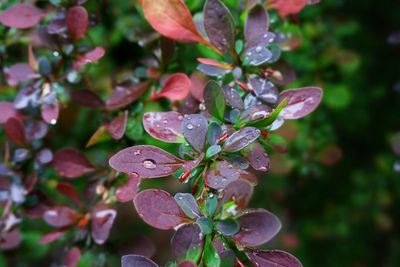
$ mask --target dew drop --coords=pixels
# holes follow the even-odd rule
[[[252,54],[253,53],[249,51],[247,54],[247,56],[251,56]]]
[[[163,123],[166,124],[168,123],[168,120],[164,120]]]
[[[141,155],[141,151],[139,150],[138,150],[134,152],[134,155]]]
[[[259,53],[262,51],[262,47],[261,46],[257,46],[256,48],[256,52]]]
[[[186,127],[188,130],[192,130],[194,128],[192,124],[190,123],[189,124],[188,123]]]
[[[202,111],[206,110],[206,107],[204,103],[200,103],[199,105],[199,109]]]
[[[144,160],[142,164],[144,168],[145,167],[147,169],[155,169],[157,167],[154,161],[150,160]]]
[[[53,119],[49,122],[53,125],[55,125],[57,122],[57,120],[55,119]]]
[[[183,116],[181,115],[180,115],[178,116],[178,120],[181,120],[179,121],[183,120]]]

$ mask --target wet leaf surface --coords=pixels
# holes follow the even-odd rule
[[[143,124],[144,128],[148,134],[157,139],[163,141],[171,143],[181,143],[183,139],[182,127],[183,123],[183,117],[180,113],[173,111],[168,112],[148,112],[143,115]]]

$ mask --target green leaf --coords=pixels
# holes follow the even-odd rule
[[[204,97],[206,108],[207,106],[208,113],[214,117],[222,122],[224,121],[225,104],[225,100],[224,93],[220,86],[214,81],[210,81],[206,86],[204,92]]]
[[[200,227],[202,231],[203,234],[206,235],[212,233],[214,226],[214,224],[212,220],[206,217],[199,217],[196,222]]]
[[[214,214],[217,208],[217,203],[218,205],[217,198],[213,193],[212,195],[210,194],[205,206],[207,216],[211,218]]]
[[[217,145],[214,145],[212,146],[207,149],[205,159],[207,160],[216,155],[221,151],[221,146]]]
[[[203,257],[204,265],[207,266],[211,266],[216,267],[220,266],[220,259],[218,254],[212,243],[212,236],[208,235],[206,238],[204,248]]]
[[[226,236],[232,236],[238,232],[240,228],[239,223],[232,219],[228,219],[226,220],[218,221],[216,224],[216,229],[222,234]]]
[[[288,101],[288,100],[286,97],[284,100],[279,103],[279,104],[269,116],[262,120],[257,122],[250,122],[246,125],[251,125],[258,128],[267,126],[273,123],[278,117],[283,108],[285,107]]]

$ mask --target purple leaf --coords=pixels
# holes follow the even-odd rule
[[[43,215],[43,219],[50,225],[56,227],[63,227],[68,226],[74,223],[79,218],[79,214],[70,208],[68,207],[59,206],[57,207],[51,208],[45,211]]]
[[[69,148],[65,148],[67,149],[62,149],[56,152],[54,156],[53,162],[53,166],[59,174],[60,176],[68,178],[76,178],[93,171],[94,169],[90,162],[86,158],[80,151]]]
[[[9,140],[18,145],[23,146],[26,144],[25,128],[23,122],[19,119],[15,117],[12,117],[8,119],[4,125],[4,130]]]
[[[277,88],[270,82],[264,79],[256,77],[249,79],[249,83],[259,99],[260,99],[266,103],[271,104],[276,104],[278,100],[279,94],[279,92]]]
[[[177,226],[183,223],[187,222],[187,218],[175,200],[168,192],[162,190],[148,189],[150,190],[145,190],[137,194],[134,200],[134,204],[137,211],[140,217],[148,224],[156,228],[161,229],[172,229]]]
[[[12,249],[16,247],[20,244],[21,240],[21,237],[20,230],[17,228],[10,231],[11,232],[2,233],[0,240],[0,249],[5,250]]]
[[[41,114],[42,118],[46,123],[53,124],[53,125],[56,124],[59,114],[59,106],[58,101],[55,101],[55,103],[49,104],[43,104],[41,108]]]
[[[80,248],[74,247],[67,253],[65,260],[65,263],[66,267],[76,267],[78,264],[79,260],[81,256],[81,253],[79,249]]]
[[[0,13],[0,23],[8,27],[20,29],[26,29],[36,25],[39,21],[43,19],[45,15],[45,13],[31,4],[16,4],[5,10]]]
[[[30,66],[29,64],[23,63],[18,63],[10,67],[6,68],[5,68],[4,72],[6,76],[6,78],[8,85],[12,86],[16,86],[21,82],[29,80],[40,77],[40,75],[35,72]]]
[[[218,0],[207,0],[207,1],[204,7],[204,24],[205,30],[209,38],[211,43],[217,48],[223,52],[230,52],[234,53],[235,49],[235,26],[233,18],[228,8],[224,5],[222,1]]]
[[[205,175],[205,184],[209,187],[215,189],[220,189],[224,188],[230,183],[240,178],[240,172],[229,163],[226,161],[218,161],[215,165],[208,170]]]
[[[259,138],[260,134],[261,134],[259,129],[252,127],[245,127],[235,132],[227,138],[223,146],[223,151],[230,152],[234,152],[239,151],[247,146]]]
[[[193,194],[187,193],[177,193],[174,197],[175,200],[180,207],[187,216],[192,219],[198,218],[202,216],[204,216],[203,215],[198,206],[196,201],[192,195]]]
[[[277,250],[266,250],[268,251],[260,250],[253,250],[255,251],[247,252],[246,254],[253,264],[260,267],[302,267],[302,265],[298,259],[286,252]]]
[[[14,107],[14,104],[11,102],[1,101],[0,104],[0,124],[4,124],[9,118],[17,116],[17,112]]]
[[[248,181],[240,179],[232,182],[227,185],[224,189],[221,194],[221,203],[224,204],[228,202],[229,201],[234,201],[236,204],[239,210],[243,210],[247,207],[251,197],[253,193],[253,187]]]
[[[270,35],[268,31],[269,25],[269,19],[268,14],[264,7],[260,5],[256,5],[255,7],[251,9],[249,13],[246,21],[244,35],[245,35],[246,45],[247,48],[259,46],[265,47],[270,41]]]
[[[95,108],[100,108],[104,107],[105,104],[99,96],[93,92],[89,90],[85,89],[81,90],[71,92],[71,97],[74,102],[78,104],[86,107]]]
[[[227,86],[226,86],[222,89],[224,89],[224,94],[226,102],[232,107],[240,110],[244,109],[244,104],[242,99],[240,95],[234,88]]]
[[[191,146],[198,152],[202,152],[204,148],[207,134],[208,127],[208,123],[207,119],[203,116],[198,114],[194,114],[192,115],[186,115],[184,118],[182,128],[183,134],[186,140],[189,144]]]
[[[178,267],[197,267],[197,264],[193,263],[195,262],[189,261],[182,261],[184,262],[180,262],[177,266]]]
[[[46,164],[51,162],[53,158],[53,154],[51,150],[46,148],[44,148],[37,153],[36,158],[35,158],[37,163],[42,164]]]
[[[79,57],[73,64],[74,69],[78,70],[87,64],[96,62],[102,58],[105,54],[105,52],[104,48],[100,47],[95,47],[95,48],[91,50],[85,54]]]
[[[136,255],[126,255],[121,258],[121,267],[158,267],[158,265],[148,258],[144,256]]]
[[[200,63],[197,67],[197,70],[201,72],[206,75],[215,77],[224,75],[231,72],[231,69],[222,68],[217,66]]]
[[[145,145],[141,145],[137,146],[131,147],[122,150],[110,158],[109,163],[111,167],[120,172],[129,173],[137,173],[142,178],[152,178],[169,176],[177,170],[182,168],[184,161],[161,149],[157,147]]]
[[[107,240],[114,221],[117,213],[115,210],[106,205],[102,203],[98,203],[93,209],[91,213],[92,222],[91,225],[91,232],[93,239],[96,244],[101,245]]]
[[[287,90],[280,93],[280,97],[281,101],[286,98],[288,99],[288,103],[283,109],[280,114],[280,117],[284,119],[298,119],[306,116],[314,111],[319,105],[322,99],[323,92],[320,88],[316,87],[305,87],[303,88]]]
[[[247,211],[242,215],[238,219],[240,226],[240,231],[231,238],[239,247],[249,247],[262,245],[272,239],[279,231],[281,227],[281,224],[278,218],[273,214],[265,210],[261,209],[252,209]]]
[[[250,165],[256,170],[265,172],[269,170],[270,162],[269,158],[265,151],[264,147],[259,143],[257,142],[253,142],[253,143],[246,147],[243,151],[244,154]]]
[[[264,105],[254,105],[256,106],[251,106],[247,108],[247,109],[243,111],[240,117],[240,120],[247,123],[247,122],[251,122],[260,121],[264,119],[270,115],[272,111],[273,110],[269,107]]]
[[[201,247],[202,243],[203,237],[201,230],[198,224],[185,224],[178,228],[173,237],[171,243],[174,255],[178,258],[185,256],[189,250],[197,247]]]
[[[75,6],[68,9],[66,20],[68,34],[75,40],[79,40],[83,38],[85,35],[89,25],[89,17],[88,13],[84,7],[80,6]]]
[[[183,138],[182,129],[183,120],[183,116],[179,113],[174,111],[168,112],[148,112],[143,115],[143,124],[144,128],[148,134],[157,139],[163,141],[171,143],[181,143]]]
[[[195,99],[196,98],[198,101],[202,101],[204,100],[203,95],[204,89],[206,85],[208,80],[206,76],[199,72],[193,72],[191,76],[190,77],[192,86],[191,89],[191,93]]]
[[[51,232],[43,236],[38,242],[40,244],[46,244],[54,242],[56,240],[57,240],[66,234],[66,230],[61,230],[57,231]]]
[[[144,82],[144,83],[123,84],[117,85],[111,93],[107,101],[106,100],[106,105],[108,110],[113,110],[121,108],[128,105],[143,95],[143,93],[147,90],[148,86],[148,82]]]
[[[116,197],[117,201],[122,202],[127,202],[133,200],[136,195],[141,181],[139,176],[135,173],[131,173],[133,174],[130,174],[128,179],[126,183],[122,186],[117,188],[116,193]]]
[[[257,47],[252,47],[246,50],[245,56],[248,61],[250,65],[257,66],[261,65],[265,63],[270,60],[273,56],[273,55],[270,50],[269,51],[266,47],[260,46],[255,46]]]
[[[106,128],[112,137],[113,139],[118,140],[122,138],[125,133],[127,121],[128,119],[128,111],[125,111],[125,112],[113,120],[108,124],[107,123]]]

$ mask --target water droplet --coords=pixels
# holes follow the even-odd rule
[[[256,52],[259,53],[262,51],[262,47],[261,46],[257,46],[256,48]]]
[[[141,151],[139,150],[138,150],[134,152],[134,155],[141,155]]]
[[[155,169],[157,167],[154,161],[152,160],[147,160],[143,161],[142,165],[147,169]]]
[[[55,119],[53,119],[49,122],[53,125],[55,125],[57,122],[57,120]]]
[[[179,196],[178,199],[181,200],[184,198],[181,196]]]
[[[168,120],[164,120],[163,123],[166,124],[168,123]]]
[[[54,57],[58,57],[60,55],[59,52],[55,51],[54,50],[53,55]]]
[[[179,115],[178,118],[178,120],[183,120],[183,116],[181,115]]]
[[[199,105],[199,109],[202,111],[206,110],[206,107],[204,103],[200,103]]]
[[[253,53],[249,51],[247,54],[247,56],[251,56],[252,54]]]
[[[188,123],[190,124],[187,124],[186,128],[189,130],[192,130],[194,128],[192,124]]]

